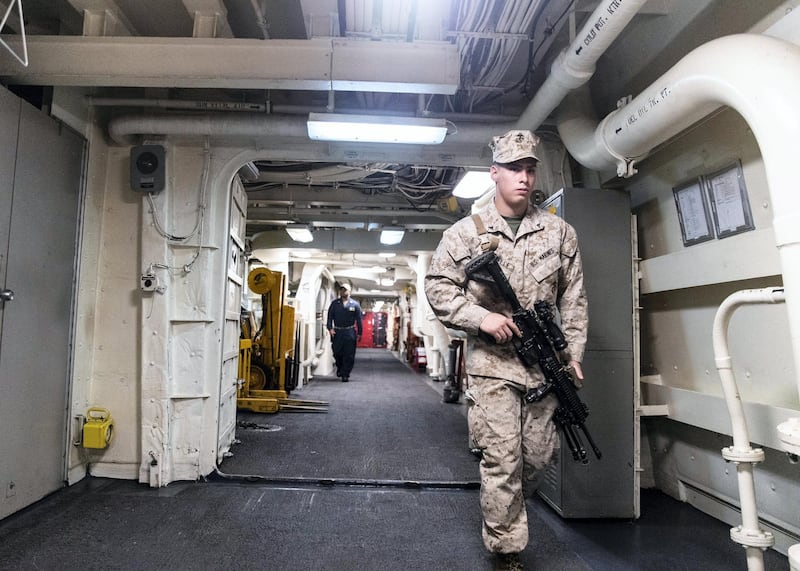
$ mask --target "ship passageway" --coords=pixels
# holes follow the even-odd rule
[[[386,349],[359,349],[349,383],[321,375],[291,394],[292,398],[327,401],[327,412],[237,413],[237,443],[216,473],[199,482],[174,482],[163,488],[150,488],[133,481],[87,477],[0,522],[0,571],[25,569],[226,570],[425,571],[429,570],[488,571],[493,564],[481,541],[479,459],[470,452],[465,403],[443,403],[442,386]],[[729,526],[656,490],[643,490],[639,520],[564,520],[539,497],[527,500],[531,541],[521,557],[525,567],[553,571],[611,570],[618,571],[697,569],[720,571],[746,568],[741,548],[729,541]],[[774,551],[765,553],[766,569],[788,569],[787,558]]]

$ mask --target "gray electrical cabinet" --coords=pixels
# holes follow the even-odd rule
[[[638,488],[635,484],[633,334],[633,269],[630,199],[625,191],[575,188],[565,188],[552,195],[540,206],[562,217],[576,229],[583,262],[585,286],[589,304],[589,326],[587,347],[582,366],[585,379],[579,395],[590,410],[586,425],[603,456],[597,460],[586,442],[589,464],[575,462],[563,438],[559,460],[545,469],[539,493],[563,518],[636,518]]]

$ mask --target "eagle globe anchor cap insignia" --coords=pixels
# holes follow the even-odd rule
[[[489,145],[493,152],[493,162],[503,164],[511,163],[526,158],[532,158],[539,162],[539,158],[536,154],[536,147],[539,142],[539,138],[530,131],[526,130],[512,130],[500,136],[493,137],[492,141]]]

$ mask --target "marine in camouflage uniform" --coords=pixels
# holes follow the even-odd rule
[[[553,459],[560,443],[552,417],[557,401],[552,395],[537,403],[528,404],[522,399],[527,390],[542,384],[543,378],[539,367],[525,368],[509,339],[519,332],[511,319],[512,309],[491,284],[466,280],[465,265],[487,248],[494,247],[502,268],[523,307],[532,308],[535,301],[544,300],[558,308],[563,332],[569,345],[562,357],[573,367],[578,378],[583,378],[580,366],[586,342],[588,310],[577,238],[574,229],[562,219],[531,204],[529,198],[532,191],[536,163],[535,147],[538,140],[528,131],[514,131],[493,139],[492,176],[496,183],[495,199],[479,216],[478,227],[473,217],[466,217],[444,232],[425,279],[425,290],[431,306],[440,320],[448,327],[462,330],[469,334],[468,362],[468,420],[471,437],[482,452],[480,468],[484,545],[494,554],[513,554],[523,551],[529,537],[522,479],[535,481],[537,473]],[[480,330],[494,337],[494,343],[477,337]],[[515,233],[504,215],[511,207],[511,225],[519,225]]]

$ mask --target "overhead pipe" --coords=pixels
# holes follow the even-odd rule
[[[609,0],[600,4],[589,17],[568,48],[561,52],[552,65],[549,75],[527,107],[516,121],[516,128],[523,129],[536,130],[561,102],[568,93],[586,83],[594,74],[597,61],[630,22],[647,0]]]
[[[559,130],[567,150],[580,149],[581,160],[597,171],[617,165],[618,176],[629,176],[635,173],[635,163],[642,159],[657,145],[669,139],[721,106],[726,105],[740,113],[751,129],[761,149],[774,214],[773,225],[781,262],[794,361],[800,370],[800,193],[796,192],[796,136],[800,129],[800,107],[795,96],[800,92],[800,47],[771,37],[749,34],[742,34],[719,38],[695,49],[630,102],[606,116],[592,131],[589,127],[592,122],[582,118],[576,127],[575,113],[559,119]],[[587,148],[584,141],[592,141],[592,148]],[[800,375],[796,383],[800,394]]]
[[[124,146],[136,144],[139,137],[156,136],[204,137],[257,138],[269,137],[296,138],[308,142],[307,117],[242,112],[241,113],[187,114],[137,113],[119,115],[110,119],[108,125],[109,136],[115,143]],[[473,145],[485,147],[494,135],[514,127],[513,122],[502,124],[479,123],[475,124],[459,124],[456,131],[447,135],[445,142],[436,148],[445,150],[451,145],[458,147]]]
[[[168,115],[156,113],[144,114],[128,114],[115,117],[109,121],[108,132],[112,140],[121,145],[135,144],[135,136],[162,136],[169,135],[193,137],[217,136],[222,137],[301,137],[308,138],[306,124],[306,120],[295,117],[287,117],[245,112],[241,113],[211,114],[202,115],[194,114]]]
[[[138,98],[117,98],[86,96],[86,101],[89,106],[124,107],[152,107],[166,109],[185,109],[206,111],[253,112],[264,112],[269,109],[266,103],[239,102],[233,101],[207,100],[156,99]]]
[[[775,287],[755,290],[742,290],[727,297],[720,306],[715,316],[713,327],[713,345],[716,365],[721,381],[726,404],[732,423],[733,446],[722,449],[722,455],[725,460],[736,464],[742,524],[731,529],[731,539],[745,548],[748,571],[764,571],[763,550],[774,545],[775,540],[773,534],[760,528],[759,524],[753,475],[754,465],[764,461],[765,456],[762,448],[752,448],[742,402],[737,387],[729,350],[727,334],[730,321],[735,310],[746,304],[772,304],[785,302],[785,293],[783,288]]]
[[[544,120],[559,104],[567,93],[588,81],[594,72],[597,61],[647,0],[608,0],[597,7],[568,49],[563,52],[552,66],[550,75],[517,121],[502,122],[502,117],[495,118],[494,124],[489,124],[490,116],[482,115],[473,117],[468,114],[428,114],[432,116],[461,121],[474,120],[487,123],[479,125],[460,124],[455,132],[448,134],[445,145],[484,145],[497,133],[516,128],[536,130]],[[254,113],[241,113],[233,117],[223,114],[202,116],[149,114],[125,115],[110,119],[109,132],[111,139],[121,145],[135,144],[133,137],[143,135],[213,136],[244,137],[274,136],[307,138],[306,119]],[[297,113],[302,111],[302,106],[273,106],[271,112]],[[332,111],[334,104],[334,92],[330,91],[326,111]],[[98,100],[105,104],[112,104],[106,100]]]

